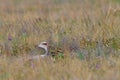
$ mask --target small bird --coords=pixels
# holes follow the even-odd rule
[[[33,55],[29,57],[30,60],[34,59],[33,60],[40,58],[39,57],[45,58],[44,57],[48,55],[48,46],[47,42],[41,42],[40,44],[35,47],[40,48],[41,48],[45,50],[45,53],[41,55],[40,54],[36,55],[33,56]]]
[[[45,50],[45,54],[39,56],[44,57],[48,55],[48,46],[47,42],[41,42],[38,46],[39,48],[43,48]]]
[[[45,57],[49,56],[53,58],[54,59],[59,58],[63,58],[64,56],[63,57],[63,52],[61,48],[57,48],[52,46],[48,46],[48,43],[46,42],[42,42],[36,47],[41,48],[45,50],[45,53],[41,55],[39,54],[40,55],[31,56],[30,59],[38,59],[40,57],[44,58]],[[48,49],[49,49],[49,50],[48,51]]]

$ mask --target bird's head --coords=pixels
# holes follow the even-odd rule
[[[42,42],[37,46],[40,48],[44,48],[46,51],[48,47],[48,43],[46,42]]]

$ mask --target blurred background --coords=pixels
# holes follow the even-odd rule
[[[0,80],[120,80],[120,22],[120,0],[0,0]],[[44,42],[43,41],[47,42],[49,47],[49,51],[53,51],[59,48],[62,50],[65,55],[66,55],[64,59],[59,59],[54,61],[48,58],[42,59],[41,58],[35,61],[27,61],[25,54],[38,54],[43,52],[35,48],[40,42]],[[20,61],[19,55],[21,55],[26,58]]]

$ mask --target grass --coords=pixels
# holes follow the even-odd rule
[[[108,60],[103,58],[96,58],[89,61],[85,61],[85,60],[80,61],[79,59],[73,58],[72,60],[68,58],[62,61],[58,61],[55,63],[51,63],[51,62],[47,60],[49,59],[45,60],[39,60],[34,62],[34,66],[33,67],[30,65],[22,65],[21,62],[23,62],[18,60],[14,61],[13,61],[9,64],[7,60],[8,59],[5,59],[1,58],[1,70],[2,70],[0,74],[1,78],[1,80],[9,80],[7,79],[14,80],[33,80],[35,79],[40,80],[38,79],[53,80],[57,79],[60,80],[62,79],[67,80],[72,79],[72,80],[76,79],[75,80],[83,79],[88,80],[100,80],[105,79],[110,80],[108,79],[112,80],[114,79],[119,80],[120,69],[119,67],[120,65],[119,58],[108,57],[110,58]]]
[[[0,0],[0,55],[1,53],[0,60],[0,80],[119,80],[120,78],[120,36],[119,38],[120,32],[120,11],[119,0],[114,1],[110,0],[98,0],[100,1],[92,0],[38,0],[40,1],[34,0],[13,0],[9,1],[9,0],[3,1],[5,0]],[[24,56],[30,53],[39,53],[41,52],[34,47],[43,41],[47,41],[50,46],[61,47],[64,52],[66,56],[64,59],[59,59],[55,62],[48,58],[36,60],[37,61],[26,61],[27,59],[20,60],[19,56]]]

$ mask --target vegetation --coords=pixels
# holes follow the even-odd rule
[[[0,0],[0,55],[1,53],[0,60],[0,80],[119,80],[120,78],[120,20],[120,5],[119,0]],[[38,53],[36,54],[42,53],[36,49],[36,45],[43,41],[47,41],[50,46],[60,47],[63,51],[66,57],[59,59],[55,60],[55,61],[49,58],[41,59],[34,61],[27,61],[27,57],[22,60],[18,57],[24,56],[23,57],[31,53]]]

